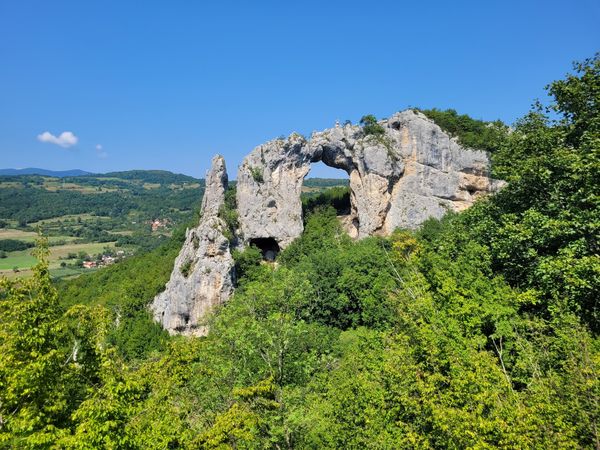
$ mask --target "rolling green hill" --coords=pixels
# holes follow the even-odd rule
[[[0,264],[0,274],[11,277],[31,275],[30,267],[33,260],[28,250],[21,249],[12,251],[8,248],[2,250],[2,239],[21,239],[25,242],[31,242],[38,228],[51,239],[51,269],[54,276],[72,276],[74,268],[82,265],[82,259],[60,260],[61,250],[74,243],[84,245],[77,250],[91,257],[97,254],[99,244],[115,246],[130,253],[141,250],[149,250],[161,244],[177,225],[192,221],[198,211],[204,190],[204,180],[166,171],[152,170],[132,170],[132,171],[57,177],[34,175],[0,176]],[[306,180],[306,196],[316,196],[327,187],[347,184],[347,180],[321,179],[316,178]],[[153,230],[151,221],[160,221]],[[63,261],[68,267],[59,267]]]
[[[35,175],[5,176],[0,177],[0,245],[3,239],[15,239],[30,243],[38,229],[51,238],[51,271],[54,276],[73,276],[73,269],[80,268],[85,258],[94,259],[105,248],[116,248],[128,255],[136,251],[152,249],[163,242],[177,225],[191,220],[198,211],[204,189],[204,180],[163,171],[129,171],[98,175],[66,176],[61,178]],[[27,249],[0,252],[0,274],[12,277],[30,275],[31,258]],[[77,258],[67,258],[64,252],[77,254]],[[66,251],[75,244],[73,251]]]

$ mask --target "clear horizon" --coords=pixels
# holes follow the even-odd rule
[[[359,2],[306,2],[288,5],[280,2],[199,4],[182,2],[132,4],[110,1],[98,5],[72,1],[48,2],[3,2],[0,6],[0,56],[4,64],[0,76],[0,168],[37,167],[52,170],[80,169],[95,173],[139,169],[159,169],[203,178],[214,153],[223,154],[232,180],[243,157],[262,142],[296,131],[306,135],[350,118],[355,123],[365,113],[381,118],[408,107],[453,109],[483,120],[499,119],[511,124],[526,113],[535,99],[545,99],[544,86],[571,71],[571,62],[588,58],[600,49],[600,5],[591,0],[571,2],[508,1],[496,4],[431,2],[419,5],[385,1],[374,6]],[[344,177],[344,173],[317,164],[308,177]]]

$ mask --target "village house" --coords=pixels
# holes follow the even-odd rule
[[[164,220],[159,219],[155,219],[150,222],[151,226],[152,232],[156,232],[159,228],[163,228],[167,226],[169,222],[167,219],[162,219]]]

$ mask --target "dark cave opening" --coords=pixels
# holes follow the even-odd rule
[[[274,261],[277,255],[280,251],[280,248],[277,242],[274,238],[268,237],[270,238],[252,238],[249,243],[251,246],[254,245],[260,250],[264,260],[269,261]]]

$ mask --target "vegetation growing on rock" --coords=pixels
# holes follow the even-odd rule
[[[264,180],[263,171],[264,170],[259,167],[251,167],[250,170],[252,177],[256,183],[262,183]]]
[[[491,152],[499,150],[507,137],[509,129],[504,123],[498,120],[492,122],[477,120],[472,118],[465,114],[459,114],[453,109],[444,110],[434,109],[415,109],[431,119],[446,132],[457,138],[460,144],[468,148],[484,150]]]
[[[224,232],[225,237],[230,241],[233,242],[235,238],[235,234],[239,225],[238,220],[238,215],[236,207],[236,190],[235,186],[229,186],[225,192],[225,200],[222,206],[219,208],[218,215],[226,224],[226,229]]]
[[[367,135],[380,136],[384,134],[385,132],[384,128],[378,123],[376,117],[370,114],[364,116],[360,119],[360,123],[363,127],[363,132]]]

